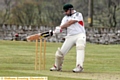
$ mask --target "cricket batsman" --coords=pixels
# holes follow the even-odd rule
[[[52,68],[50,68],[50,71],[60,71],[62,70],[62,66],[64,58],[64,57],[70,50],[73,46],[76,46],[76,63],[75,68],[71,71],[76,72],[82,72],[83,70],[83,66],[85,53],[86,39],[86,34],[84,24],[83,17],[81,13],[76,11],[75,9],[74,11],[74,8],[72,4],[65,4],[63,7],[64,12],[65,16],[63,18],[59,27],[56,27],[55,32],[57,33],[61,33],[63,29],[67,29],[67,37],[66,35],[65,40],[62,46],[61,47],[60,49],[59,47],[55,54],[55,62]],[[71,60],[72,59],[68,60],[71,61]]]

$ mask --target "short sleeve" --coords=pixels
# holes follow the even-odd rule
[[[73,15],[73,16],[72,20],[83,21],[83,17],[81,13],[77,12]]]

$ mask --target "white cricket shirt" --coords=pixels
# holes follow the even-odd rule
[[[76,12],[74,9],[74,14],[70,15],[72,16],[67,16],[67,15],[63,17],[63,18],[60,25],[62,25],[66,23],[67,21],[72,20],[76,20],[79,21],[73,24],[68,27],[67,28],[67,36],[75,35],[81,33],[85,33],[84,23],[82,14],[80,12]]]

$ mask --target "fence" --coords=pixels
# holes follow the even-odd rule
[[[26,40],[26,36],[42,32],[50,30],[54,30],[54,27],[42,26],[34,26],[28,25],[24,26],[18,25],[13,25],[1,24],[0,27],[0,40],[13,40],[17,37],[14,36],[17,34],[20,36],[16,39],[19,40],[25,41]],[[120,42],[120,29],[118,28],[94,28],[86,27],[85,30],[86,28],[87,42],[102,44],[119,44]],[[64,30],[63,33],[62,33],[58,35],[53,35],[53,37],[47,39],[48,42],[61,42],[65,41],[63,39],[65,35],[66,37],[66,30]]]
[[[87,41],[92,43],[105,44],[119,44],[120,42],[120,29],[118,28],[86,28]]]

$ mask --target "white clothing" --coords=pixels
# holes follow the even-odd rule
[[[85,33],[84,24],[83,18],[81,13],[74,11],[74,14],[70,16],[64,16],[60,25],[62,25],[66,23],[67,21],[72,20],[76,20],[79,21],[73,24],[68,27],[67,28],[67,36],[72,35],[78,34],[81,33]]]
[[[86,42],[86,35],[82,33],[81,33],[73,36],[67,36],[65,37],[65,41],[62,46],[61,49],[61,51],[63,54],[65,56],[73,46],[76,46],[80,44],[81,43],[77,43],[77,41],[79,38],[84,41],[80,42],[85,46]]]
[[[70,16],[65,16],[62,20],[61,25],[64,25],[67,21],[72,20],[77,20],[77,22],[73,24],[68,27],[67,28],[67,37],[66,35],[65,40],[60,50],[58,50],[62,52],[60,53],[60,52],[56,54],[60,54],[62,53],[63,55],[62,59],[59,59],[56,55],[55,63],[58,68],[62,66],[62,65],[64,57],[69,51],[72,47],[76,45],[76,66],[81,65],[79,66],[83,67],[84,57],[85,53],[84,55],[84,51],[86,43],[86,37],[84,25],[82,14],[78,12],[74,11],[74,12],[75,13]],[[61,66],[57,66],[60,65],[61,65]]]

